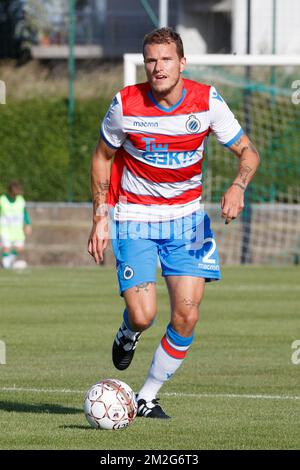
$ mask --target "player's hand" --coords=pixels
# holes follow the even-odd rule
[[[221,203],[222,214],[222,218],[225,219],[225,224],[229,224],[232,220],[236,219],[244,208],[244,190],[238,185],[231,185],[225,193],[222,198]]]
[[[109,229],[107,217],[104,217],[97,221],[93,223],[93,226],[89,237],[88,244],[88,252],[94,259],[97,264],[100,264],[104,259],[104,252],[108,244],[109,236]]]

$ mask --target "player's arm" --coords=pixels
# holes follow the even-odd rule
[[[247,187],[257,170],[260,160],[258,152],[253,144],[247,135],[244,134],[236,140],[233,144],[229,146],[230,150],[239,158],[239,168],[236,177],[222,198],[221,204],[222,212],[222,216],[227,224],[237,217],[240,214],[244,207],[244,193]]]
[[[25,206],[24,209],[24,231],[26,235],[31,235],[32,231],[32,226],[30,218],[27,210]]]
[[[248,137],[244,133],[240,125],[224,100],[215,88],[211,86],[210,91],[209,103],[210,119],[211,119],[210,126],[218,141],[232,151],[239,159],[239,169],[235,179],[222,197],[221,204],[222,216],[225,220],[225,223],[228,223],[240,214],[244,206],[244,192],[247,186],[253,177],[259,164],[259,156],[256,149]]]
[[[103,261],[103,253],[107,246],[109,237],[108,215],[108,208],[106,202],[110,179],[111,169],[111,161],[116,151],[117,150],[108,146],[103,139],[100,138],[94,151],[92,156],[91,167],[91,184],[93,207],[93,218],[92,229],[89,237],[88,246],[88,252],[94,259],[97,264]]]
[[[115,153],[122,145],[127,135],[123,132],[122,111],[120,92],[113,99],[111,104],[102,122],[100,130],[100,138],[92,156],[91,169],[91,183],[93,206],[93,223],[91,232],[88,243],[88,251],[94,259],[97,264],[103,261],[103,253],[107,246],[109,237],[108,215],[108,209],[106,203],[110,181],[111,169],[111,161]]]

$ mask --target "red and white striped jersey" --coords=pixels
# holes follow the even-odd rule
[[[184,88],[180,100],[170,108],[165,108],[155,101],[148,82],[124,88],[114,98],[101,126],[101,135],[109,146],[117,149],[112,168],[110,184],[107,201],[109,205],[115,206],[115,220],[132,220],[149,221],[170,220],[190,214],[199,208],[202,190],[202,164],[206,138],[212,131],[220,143],[230,147],[244,132],[227,105],[214,87],[184,79]]]

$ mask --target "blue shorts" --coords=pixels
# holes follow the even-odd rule
[[[196,212],[185,217],[166,222],[113,222],[112,246],[116,260],[116,265],[120,291],[121,294],[128,289],[146,282],[156,282],[156,275],[159,258],[163,276],[190,276],[203,278],[207,281],[217,280],[221,278],[218,253],[213,233],[210,227],[210,220],[207,214],[200,209]]]

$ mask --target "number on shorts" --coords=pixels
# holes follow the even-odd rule
[[[216,248],[216,243],[214,239],[212,238],[206,238],[203,243],[203,245],[210,242],[212,243],[212,246],[208,252],[203,258],[202,261],[205,263],[215,264],[217,260],[210,258],[213,254]]]

